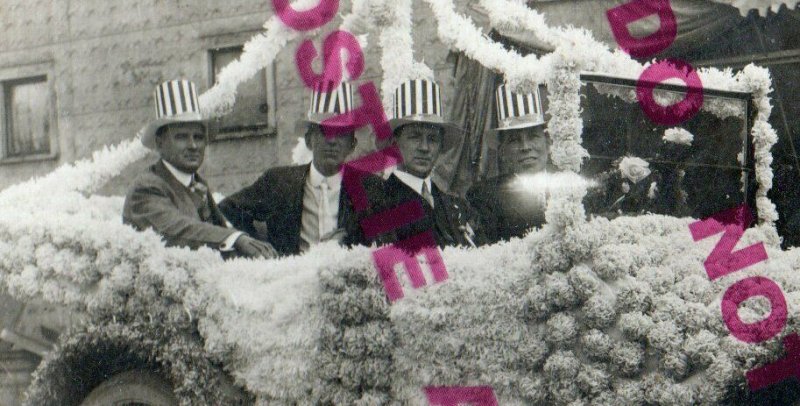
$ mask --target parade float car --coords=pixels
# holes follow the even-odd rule
[[[24,208],[11,214],[6,208],[52,183],[46,178],[2,193],[0,260],[4,284],[17,298],[44,300],[71,309],[71,322],[39,367],[28,395],[30,405],[116,405],[307,404],[426,404],[422,389],[431,386],[491,386],[499,404],[641,404],[664,405],[715,404],[789,404],[797,394],[789,383],[754,394],[748,393],[744,372],[779,358],[783,351],[777,338],[756,345],[731,337],[719,313],[721,296],[730,283],[747,275],[767,275],[783,287],[790,309],[800,298],[798,280],[792,273],[800,260],[796,251],[780,251],[772,228],[763,222],[745,233],[742,243],[766,242],[770,260],[763,265],[711,282],[702,266],[715,241],[692,241],[689,223],[743,202],[758,207],[753,128],[753,97],[747,93],[705,89],[706,107],[675,136],[648,121],[631,95],[636,81],[586,72],[581,77],[583,141],[591,155],[582,174],[561,175],[548,189],[547,225],[519,239],[475,249],[447,248],[442,251],[449,279],[414,290],[400,273],[406,297],[391,304],[386,298],[367,246],[349,250],[332,244],[319,246],[300,256],[271,260],[222,260],[215,251],[166,248],[154,232],[138,232],[120,223],[121,197],[82,196],[78,191],[55,196],[63,211],[45,219]],[[649,174],[635,183],[616,167],[620,158],[635,156],[650,162]],[[52,176],[86,174],[85,169],[107,165],[124,151],[124,146],[97,155],[93,162]],[[770,304],[754,300],[740,306],[741,318],[752,321],[766,314]],[[666,85],[663,96],[686,91],[680,85]],[[796,317],[790,313],[785,331],[797,328]]]
[[[694,117],[674,127],[652,124],[637,101],[636,78],[644,67],[622,54],[600,49],[580,32],[551,30],[541,35],[559,44],[547,61],[510,55],[500,67],[485,52],[502,49],[475,48],[484,39],[454,17],[444,0],[430,0],[444,42],[485,65],[502,70],[510,79],[539,75],[547,85],[548,134],[553,140],[550,158],[559,171],[522,184],[521,193],[544,199],[546,224],[520,239],[477,248],[444,248],[441,253],[449,278],[414,289],[399,268],[403,298],[389,302],[373,262],[373,247],[342,248],[333,243],[315,246],[302,255],[271,260],[223,259],[211,249],[168,248],[154,231],[139,232],[121,222],[122,196],[101,196],[95,192],[129,164],[143,158],[146,152],[136,138],[96,153],[92,159],[63,167],[46,176],[0,191],[0,283],[13,296],[28,303],[46,303],[62,312],[43,328],[16,317],[17,330],[7,329],[3,338],[21,348],[45,354],[27,394],[27,403],[34,406],[107,405],[426,405],[426,387],[487,387],[500,405],[642,405],[789,404],[799,397],[790,380],[752,393],[744,373],[784,357],[781,339],[800,328],[795,310],[800,301],[799,251],[781,249],[774,223],[778,214],[767,197],[772,181],[770,149],[777,139],[769,123],[769,71],[751,65],[738,72],[703,70],[704,100]],[[789,315],[769,339],[744,341],[731,334],[720,310],[730,285],[752,276],[764,276],[781,288]],[[710,281],[704,263],[720,238],[692,238],[691,223],[741,204],[749,206],[757,221],[740,238],[738,248],[763,243],[769,259]],[[761,296],[740,303],[736,314],[745,324],[770,319],[777,310]],[[654,89],[655,100],[667,106],[694,89],[671,82]],[[525,71],[531,64],[548,62],[547,69]],[[494,18],[518,14],[510,5]],[[385,78],[403,66],[383,66]],[[52,350],[45,342],[59,338]]]

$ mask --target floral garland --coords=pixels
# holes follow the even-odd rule
[[[96,325],[70,339],[54,360],[44,363],[31,393],[35,400],[47,395],[51,376],[71,376],[60,368],[101,339],[152,343],[135,337],[141,332],[176,341],[195,320],[205,342],[203,351],[192,342],[154,344],[141,354],[159,350],[178,371],[195,370],[195,363],[223,359],[234,377],[264,402],[291,403],[383,404],[392,401],[407,404],[419,400],[421,386],[491,384],[504,404],[615,400],[626,403],[676,404],[680,401],[717,402],[742,381],[744,370],[769,361],[779,350],[778,338],[761,345],[744,344],[730,338],[719,314],[719,290],[730,282],[709,283],[701,266],[714,241],[693,242],[686,228],[690,220],[653,215],[575,223],[570,220],[581,216],[566,204],[547,207],[548,227],[519,240],[474,250],[446,249],[443,253],[450,276],[449,281],[417,290],[405,286],[407,297],[390,308],[370,264],[369,247],[345,250],[331,244],[319,246],[304,256],[268,261],[239,260],[223,262],[207,249],[196,252],[163,247],[154,234],[114,228],[110,222],[72,216],[39,226],[0,221],[3,238],[13,242],[0,257],[9,259],[0,265],[5,280],[15,280],[16,268],[34,276],[27,284],[17,279],[13,292],[19,296],[45,296],[56,302],[84,307]],[[784,287],[789,306],[795,306],[800,285],[791,265],[800,261],[800,252],[769,248],[770,261],[761,269],[746,270],[746,276],[767,274]],[[764,240],[764,229],[751,229],[744,236],[742,245]],[[583,187],[550,197],[579,202]],[[742,318],[761,313],[759,303],[742,305]],[[63,220],[78,220],[87,226],[61,232]],[[690,364],[708,390],[702,390],[686,374]],[[101,224],[112,229],[98,236],[88,232]],[[790,315],[787,332],[799,326],[797,318]],[[592,355],[581,352],[586,348],[604,349]],[[208,390],[186,383],[184,390]],[[174,384],[184,372],[171,372]],[[202,395],[191,392],[182,399]]]
[[[480,0],[493,25],[531,31],[539,38],[556,46],[555,52],[538,58],[530,55],[522,58],[517,52],[506,50],[498,44],[483,36],[470,20],[456,14],[451,0],[427,0],[437,19],[440,38],[448,45],[463,52],[483,65],[504,74],[507,82],[518,89],[530,89],[536,83],[552,83],[557,77],[562,76],[560,86],[570,87],[569,93],[561,88],[550,85],[549,89],[555,92],[555,107],[551,96],[550,113],[552,117],[569,117],[563,121],[573,121],[571,125],[564,123],[549,124],[548,128],[554,144],[551,153],[552,160],[559,168],[575,171],[579,170],[582,159],[588,155],[580,144],[582,126],[575,121],[575,109],[579,109],[579,102],[565,103],[567,96],[576,99],[575,90],[557,70],[565,68],[576,71],[610,72],[627,77],[638,77],[649,64],[641,65],[620,50],[612,51],[595,40],[589,31],[574,28],[556,29],[547,27],[541,14],[515,1],[505,0]],[[743,91],[753,94],[758,113],[752,129],[755,152],[756,181],[760,184],[755,196],[760,226],[774,230],[769,233],[768,243],[778,244],[780,239],[773,227],[778,213],[767,195],[772,185],[771,148],[777,141],[777,135],[767,120],[772,109],[768,95],[771,90],[771,79],[767,70],[751,64],[734,76],[730,69],[703,68],[697,71],[705,87]],[[711,102],[708,109],[721,116],[733,114],[728,103]],[[616,94],[625,99],[630,98],[630,94]]]
[[[59,355],[80,357],[80,340],[137,340],[137,327],[153,324],[152,335],[178,341],[181,329],[196,322],[205,340],[203,350],[194,342],[163,342],[140,352],[145,359],[160,358],[180,367],[169,373],[183,399],[216,399],[212,389],[190,386],[186,377],[209,360],[225,359],[235,378],[265,402],[309,404],[325,400],[350,404],[412,403],[421,401],[420,387],[430,385],[491,384],[502,404],[587,402],[672,404],[719,401],[741,382],[744,370],[769,361],[779,350],[778,337],[762,345],[742,344],[729,337],[719,314],[719,289],[730,281],[710,284],[701,268],[712,242],[693,243],[687,231],[688,220],[657,216],[586,221],[580,201],[585,188],[555,195],[547,210],[548,227],[519,240],[475,250],[445,249],[450,281],[415,291],[406,286],[407,298],[389,309],[371,267],[368,247],[347,251],[331,245],[320,246],[303,256],[270,261],[222,261],[214,251],[165,248],[156,234],[136,232],[119,222],[120,199],[84,197],[144,150],[133,140],[83,163],[67,166],[42,179],[0,192],[0,205],[16,209],[0,211],[0,275],[15,297],[43,297],[87,312],[96,325],[66,340]],[[555,90],[549,131],[561,142],[555,149],[562,168],[577,171],[585,152],[580,145],[578,54],[565,48],[540,59],[501,52],[445,0],[426,0],[433,7],[442,40],[500,71],[506,66],[519,85],[548,82]],[[766,197],[772,178],[769,150],[777,138],[768,123],[770,77],[765,69],[749,66],[737,76],[711,69],[700,75],[727,88],[754,93],[758,112],[753,130],[757,167],[760,227],[747,232],[741,244],[774,240],[774,208]],[[789,306],[796,306],[800,284],[792,270],[800,254],[769,248],[771,260],[761,269],[745,270],[747,276],[767,273],[786,289]],[[232,100],[230,85],[275,54],[269,46],[261,58],[244,58],[207,97],[210,108],[222,108]],[[49,376],[69,376],[56,356],[42,366],[31,398],[47,399]],[[19,216],[20,211],[38,212],[25,203],[53,188],[52,206],[62,208],[47,219]],[[591,62],[595,68],[630,63],[620,56]],[[745,303],[739,312],[744,316],[760,314],[759,303]],[[283,41],[279,30],[269,28],[261,41]],[[700,371],[702,389],[690,377],[689,372]],[[798,328],[798,320],[790,315],[787,331]]]
[[[547,84],[550,92],[548,112],[551,118],[547,125],[547,130],[552,140],[551,153],[551,160],[559,169],[579,172],[584,159],[589,157],[589,153],[582,145],[583,121],[581,117],[580,102],[580,93],[581,83],[578,72],[568,67],[569,63],[564,61],[565,67],[557,70]]]
[[[708,112],[721,119],[732,117],[737,117],[742,118],[746,116],[746,111],[745,104],[740,100],[723,98],[719,97],[711,98],[705,97],[700,111]],[[614,96],[629,103],[638,103],[635,88],[630,88],[596,82],[592,82],[592,86],[600,93],[606,95]],[[653,97],[657,104],[664,106],[674,104],[681,101],[684,96],[680,93],[659,89],[653,89]]]
[[[424,63],[413,61],[412,15],[412,0],[398,0],[393,3],[392,14],[378,20],[381,28],[379,44],[382,50],[380,63],[383,71],[381,84],[382,102],[388,117],[392,117],[394,102],[394,90],[407,80],[421,79],[434,80],[433,71]]]
[[[124,168],[136,161],[145,157],[148,151],[137,139],[131,139],[111,147],[104,146],[101,150],[95,151],[90,158],[78,161],[71,164],[62,166],[44,177],[33,179],[7,188],[0,192],[0,207],[13,207],[19,209],[37,210],[50,203],[50,199],[41,199],[42,195],[55,196],[77,192],[87,194],[91,194],[107,183],[112,178],[120,174]]]
[[[782,6],[785,6],[789,9],[795,9],[798,3],[797,1],[787,1],[765,0],[712,0],[712,1],[729,5],[737,8],[742,16],[746,17],[750,10],[757,10],[760,15],[766,15],[768,10],[777,13]]]

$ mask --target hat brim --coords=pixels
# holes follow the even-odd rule
[[[303,119],[297,121],[295,125],[295,132],[300,135],[304,134],[308,126],[312,124],[322,126],[322,122],[320,122],[313,120]],[[352,124],[345,125],[329,124],[325,126],[347,128],[353,128],[353,133],[356,130]]]
[[[444,120],[442,117],[434,115],[427,116],[426,115],[409,118],[394,118],[389,120],[389,124],[393,132],[398,128],[404,125],[411,124],[433,124],[443,127],[444,130],[442,146],[442,153],[443,153],[457,147],[462,140],[464,131],[459,127],[453,123]]]
[[[156,150],[155,134],[159,128],[165,125],[173,123],[185,123],[196,122],[206,124],[207,121],[198,113],[188,113],[159,119],[152,121],[143,127],[140,131],[140,140],[144,146],[152,150]]]
[[[527,128],[532,128],[536,127],[545,126],[545,122],[540,123],[520,123],[507,126],[488,130],[489,135],[496,135],[503,131]]]

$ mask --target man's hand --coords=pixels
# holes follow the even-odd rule
[[[252,238],[246,235],[241,235],[233,245],[237,252],[246,257],[263,258],[267,259],[277,257],[278,255],[277,251],[269,244]]]
[[[338,228],[324,235],[320,238],[320,242],[335,241],[342,245],[344,239],[347,234],[346,230],[342,228]]]

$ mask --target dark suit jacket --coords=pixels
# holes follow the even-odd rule
[[[514,176],[510,175],[491,178],[474,184],[467,193],[467,200],[478,213],[483,222],[487,243],[493,243],[503,240],[508,240],[514,237],[522,237],[533,227],[540,227],[545,223],[544,212],[545,206],[536,203],[532,198],[532,196],[514,188],[512,184]]]
[[[478,246],[485,243],[482,228],[482,224],[476,212],[471,208],[466,200],[457,196],[448,194],[442,191],[432,182],[431,193],[434,199],[433,209],[424,198],[393,174],[386,180],[386,194],[394,207],[412,200],[418,201],[423,207],[425,214],[424,218],[407,226],[398,228],[394,233],[394,238],[398,241],[408,238],[426,231],[432,230],[437,244],[441,247],[448,246],[471,246],[467,236]],[[470,235],[468,229],[471,229],[474,235]]]
[[[257,235],[270,244],[282,255],[300,254],[300,238],[304,188],[311,164],[307,165],[279,167],[269,169],[251,185],[228,197],[220,203],[220,209],[235,227],[252,235]],[[344,240],[345,245],[369,245],[373,240],[365,238],[359,223],[360,219],[371,213],[370,209],[357,213],[354,209],[351,201],[343,187],[340,194],[338,217],[338,227],[345,229],[347,234]],[[364,187],[371,202],[382,197],[382,179],[368,174],[364,180]],[[266,234],[257,232],[255,221],[266,223]]]
[[[206,198],[209,203],[210,215],[207,221],[203,221],[191,197],[192,192],[175,178],[160,160],[136,179],[126,196],[123,212],[123,222],[141,230],[151,228],[164,237],[168,246],[185,246],[195,249],[204,245],[217,249],[235,230],[226,227],[225,219],[217,207],[209,191]],[[196,180],[207,186],[206,182],[196,175]]]

